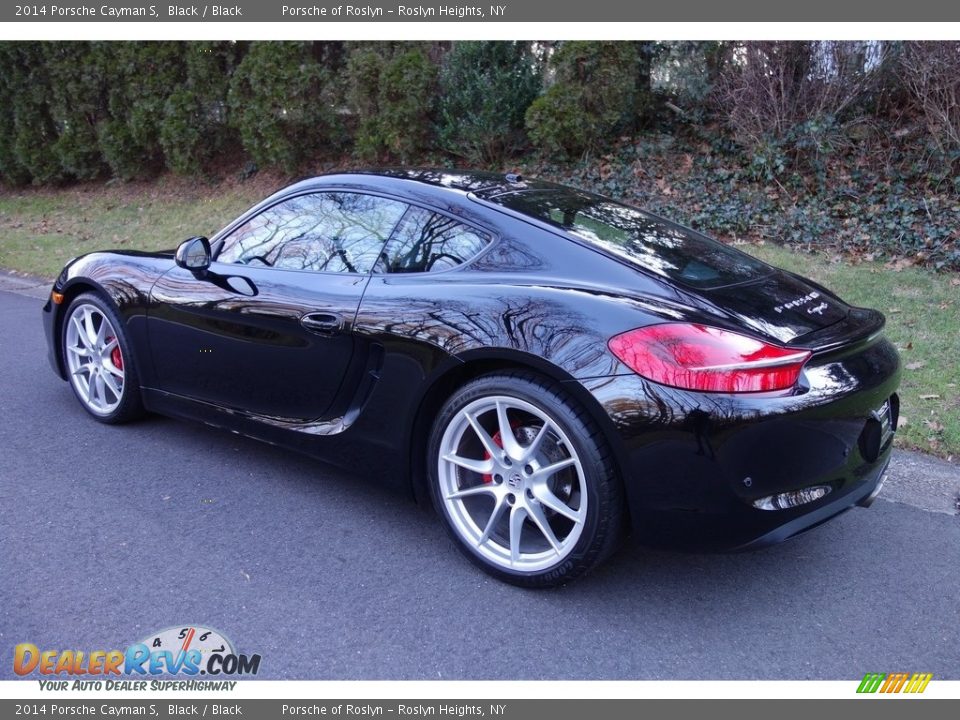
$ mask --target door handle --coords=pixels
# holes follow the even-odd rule
[[[303,315],[300,320],[301,325],[306,329],[312,332],[319,334],[331,335],[336,333],[342,329],[343,325],[342,319],[338,315],[327,313],[315,312]]]

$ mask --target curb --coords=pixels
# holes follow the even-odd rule
[[[909,450],[895,450],[892,459],[887,481],[880,494],[879,498],[920,508],[928,511],[954,515],[960,514],[960,466],[949,461]]]
[[[0,290],[45,300],[50,291],[53,280],[29,274],[0,269]]]

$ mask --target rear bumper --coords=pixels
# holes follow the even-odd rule
[[[804,389],[790,394],[752,394],[732,395],[689,392],[661,386],[633,374],[582,381],[607,414],[610,437],[623,475],[634,540],[643,544],[703,550],[743,550],[777,543],[822,523],[852,507],[870,503],[887,470],[893,442],[892,434],[879,446],[864,442],[865,432],[885,403],[895,408],[900,375],[900,359],[890,343],[879,338],[863,348],[813,359],[805,371]],[[786,509],[762,509],[754,505],[762,499],[813,487],[829,487],[825,497]]]
[[[834,499],[819,507],[789,521],[769,532],[740,546],[730,549],[747,551],[761,548],[779,543],[814,528],[854,507],[869,507],[879,493],[886,478],[889,461],[889,456],[886,462],[874,473],[873,477],[850,493]]]

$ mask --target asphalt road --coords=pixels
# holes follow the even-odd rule
[[[867,672],[930,671],[938,678],[960,678],[960,517],[881,499],[869,510],[858,509],[779,547],[741,555],[690,555],[626,549],[589,577],[557,591],[524,591],[490,580],[460,557],[433,516],[367,478],[353,477],[305,458],[202,426],[155,418],[123,427],[106,427],[90,419],[47,365],[37,299],[0,291],[0,678],[12,678],[12,646],[29,641],[43,648],[119,649],[171,625],[198,623],[220,629],[244,652],[262,654],[261,679],[854,679]]]

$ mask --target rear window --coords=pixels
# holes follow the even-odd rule
[[[748,255],[690,230],[669,223],[636,209],[599,196],[574,191],[551,190],[508,193],[488,198],[492,202],[562,229],[593,245],[649,271],[696,288],[709,289],[747,281],[768,275],[772,271],[769,267]]]

